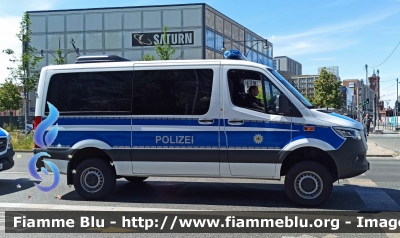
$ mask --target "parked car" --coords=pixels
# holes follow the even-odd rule
[[[4,129],[0,128],[0,172],[11,169],[14,165],[14,162],[13,157],[15,153],[12,147],[10,134],[6,131]]]

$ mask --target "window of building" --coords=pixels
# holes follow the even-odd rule
[[[313,83],[309,83],[308,86],[309,87],[314,87],[314,84]]]
[[[246,32],[245,35],[246,46],[250,48],[252,46],[252,42],[253,38],[252,40],[252,35],[250,35],[250,34]]]
[[[221,51],[221,50],[223,46],[223,37],[221,35],[217,34],[215,34],[215,49],[219,51]]]
[[[306,81],[306,79],[304,78],[300,78],[300,82],[305,83]]]
[[[307,78],[307,82],[314,82],[314,78]]]
[[[131,110],[132,83],[133,75],[133,71],[111,71],[107,72],[92,72],[64,73],[56,74],[51,77],[48,89],[47,97],[47,101],[54,105],[61,114],[94,114],[98,115],[117,114],[130,114]],[[44,112],[49,112],[47,104]]]
[[[213,48],[215,47],[215,43],[214,45],[215,40],[215,38],[214,40],[215,36],[214,32],[211,31],[207,29],[206,32],[206,46]]]
[[[132,115],[203,115],[207,113],[209,109],[213,79],[213,70],[209,69],[197,69],[177,70],[149,70],[135,71],[133,87],[132,106]]]
[[[275,101],[278,95],[283,94],[265,75],[254,71],[246,70],[232,70],[234,69],[228,71],[228,82],[231,99],[232,103],[237,106],[252,110],[258,111],[270,114],[274,114],[278,112],[276,112],[276,103]],[[258,95],[251,95],[252,90],[258,91]]]

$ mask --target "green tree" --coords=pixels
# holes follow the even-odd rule
[[[143,56],[143,61],[150,61],[155,60],[155,57],[153,55],[147,54]]]
[[[169,44],[167,42],[167,33],[168,27],[166,26],[164,26],[163,31],[163,36],[162,43],[164,44],[156,43],[156,45],[155,50],[157,55],[159,56],[160,60],[171,60],[176,51],[176,49]],[[155,57],[149,54],[145,54],[147,55],[144,55],[142,60],[147,61],[155,60]],[[177,59],[181,58],[183,55],[183,53],[181,53],[181,54]]]
[[[317,80],[315,80],[314,85],[315,90],[314,97],[312,101],[316,106],[323,107],[328,109],[329,107],[337,109],[341,109],[343,105],[343,100],[341,90],[340,92],[341,81],[337,80],[333,74],[329,72],[324,68],[321,71]]]
[[[0,111],[15,110],[19,110],[20,106],[22,100],[19,93],[18,86],[13,83],[13,82],[9,80],[5,80],[7,81],[0,87]],[[11,122],[11,114],[10,116],[10,124]]]
[[[304,96],[307,100],[308,101],[312,104],[314,104],[313,99],[313,97],[311,97],[304,95]]]
[[[60,49],[59,48],[56,52],[56,56],[54,60],[55,60],[55,62],[59,65],[64,64],[66,63],[62,55],[62,50]]]
[[[8,49],[3,50],[3,53],[5,53],[11,57],[10,61],[12,61],[16,66],[7,68],[10,72],[10,77],[7,79],[16,83],[23,86],[23,92],[26,99],[29,92],[34,91],[36,88],[40,73],[31,71],[35,70],[42,58],[34,55],[36,49],[30,45],[31,35],[30,27],[31,23],[29,13],[25,12],[20,23],[20,31],[16,34],[17,38],[21,41],[23,46],[23,50],[22,54],[18,60],[14,50]]]

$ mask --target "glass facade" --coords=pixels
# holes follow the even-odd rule
[[[246,42],[237,42],[229,37],[225,37],[211,29],[206,28],[205,32],[206,38],[206,46],[208,50],[212,50],[215,52],[220,52],[223,47],[223,42],[225,42],[224,48],[228,50],[231,49],[239,49],[246,57],[250,61],[266,65],[273,68],[273,59],[267,55],[272,53],[272,50],[268,50],[264,49],[265,42],[247,33],[245,35]],[[244,43],[246,47],[244,49]]]
[[[215,34],[215,48],[217,51],[221,51],[221,50],[223,46],[223,41],[224,41],[222,36],[218,34]]]
[[[206,46],[211,47],[209,48],[214,48],[215,46],[215,36],[214,32],[210,31],[211,30],[206,30]]]
[[[223,48],[222,42],[224,42],[224,48],[227,50],[235,49],[241,51],[244,56],[250,61],[273,67],[273,56],[272,41],[269,45],[270,49],[264,49],[265,45],[265,39],[249,30],[245,27],[236,22],[227,16],[224,15],[210,7],[206,6],[205,13],[205,37],[204,41],[206,59],[223,59],[223,53],[220,48]],[[276,67],[278,67],[278,62],[276,62]]]

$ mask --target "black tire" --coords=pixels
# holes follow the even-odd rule
[[[328,170],[322,165],[316,162],[310,161],[305,161],[296,164],[292,166],[289,170],[286,175],[285,182],[285,190],[288,197],[292,202],[301,206],[308,207],[316,207],[321,205],[326,202],[329,198],[332,192],[333,186],[333,180]],[[294,186],[297,179],[297,182],[301,182],[299,186]],[[316,184],[320,184],[320,186],[316,186]]]
[[[110,194],[113,190],[115,186],[116,182],[116,175],[114,170],[110,164],[102,159],[91,158],[85,160],[78,165],[76,169],[76,174],[73,175],[73,181],[75,189],[79,195],[85,199],[90,200],[100,200],[104,198]],[[91,188],[91,186],[95,188]]]
[[[123,177],[130,182],[134,183],[138,183],[143,181],[147,179],[149,177],[142,177],[128,176]]]

